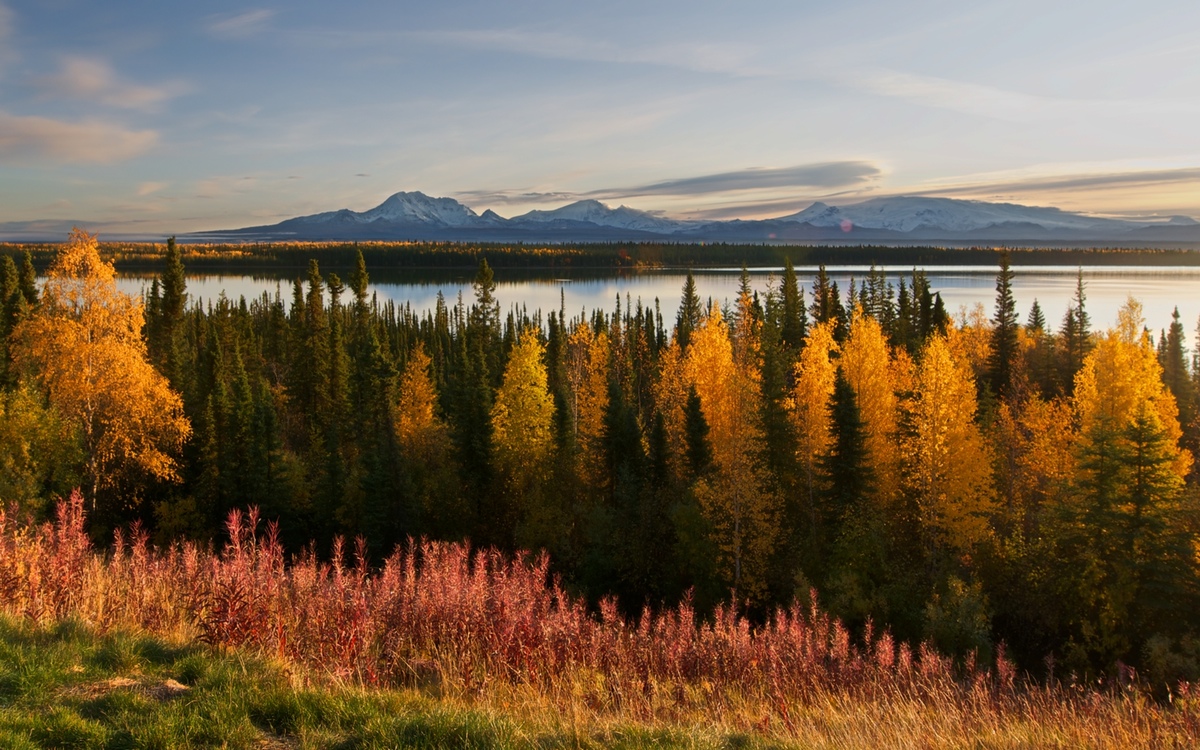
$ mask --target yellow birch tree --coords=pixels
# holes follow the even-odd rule
[[[1173,395],[1162,381],[1162,369],[1144,326],[1141,304],[1130,297],[1119,312],[1117,327],[1099,337],[1093,350],[1089,353],[1075,379],[1074,408],[1079,421],[1081,436],[1085,449],[1097,425],[1103,422],[1114,431],[1129,427],[1141,413],[1146,412],[1155,417],[1175,451],[1173,469],[1181,478],[1187,476],[1192,464],[1192,457],[1189,451],[1178,448],[1182,432],[1178,418],[1178,407]]]
[[[135,492],[139,474],[165,481],[178,481],[176,457],[191,431],[180,397],[171,390],[166,379],[150,364],[142,334],[144,320],[141,302],[116,289],[114,267],[100,259],[96,237],[76,228],[48,271],[40,307],[13,332],[16,342],[15,357],[24,372],[36,379],[63,418],[80,431],[85,454],[85,473],[93,506],[100,491]],[[120,499],[129,505],[138,498],[130,494]]]
[[[609,375],[609,340],[606,332],[596,334],[590,325],[581,322],[575,326],[567,340],[567,378],[570,391],[570,404],[576,440],[580,449],[578,471],[590,484],[597,485],[602,484],[607,475],[603,455],[604,419],[609,399],[608,385]]]
[[[898,406],[893,366],[889,353],[887,337],[878,321],[874,318],[863,314],[860,306],[852,317],[848,336],[842,347],[839,360],[842,371],[855,393],[855,397],[866,432],[866,444],[870,462],[875,474],[875,495],[885,502],[894,500],[900,488],[900,461],[897,442]]]
[[[683,480],[687,472],[687,458],[682,446],[686,445],[685,410],[689,389],[684,366],[684,360],[678,341],[674,340],[660,354],[659,374],[653,388],[656,407],[662,416],[667,438],[667,444],[673,448],[668,455],[668,466],[673,477],[677,480]]]
[[[496,466],[511,490],[519,494],[531,484],[547,467],[552,446],[553,400],[549,392],[547,373],[543,358],[543,348],[534,330],[528,329],[520,334],[513,349],[492,409],[493,447]]]
[[[964,552],[987,537],[990,529],[989,520],[995,509],[991,460],[981,433],[974,421],[976,406],[975,383],[968,365],[954,361],[945,338],[934,335],[924,347],[917,373],[916,392],[908,408],[910,430],[903,444],[908,467],[907,476],[909,488],[916,498],[923,525],[935,541]]]
[[[828,453],[832,442],[830,404],[836,383],[838,345],[834,340],[835,321],[827,321],[811,327],[805,339],[805,346],[795,367],[795,386],[786,404],[797,436],[797,457],[803,473],[804,488],[811,514],[816,514],[816,500],[820,479],[820,459]]]
[[[734,362],[730,332],[719,309],[714,305],[698,329],[694,331],[683,364],[686,384],[695,388],[708,426],[715,471],[697,481],[694,490],[702,511],[712,527],[720,558],[718,568],[739,599],[758,602],[765,596],[767,567],[777,534],[777,519],[781,500],[759,458],[763,436],[760,420],[761,391],[757,371],[738,368]]]

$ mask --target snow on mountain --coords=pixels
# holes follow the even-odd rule
[[[398,192],[386,199],[382,204],[359,215],[364,222],[382,221],[399,224],[425,224],[450,227],[477,226],[481,223],[480,218],[474,211],[455,200],[450,198],[432,198],[420,192]]]
[[[661,218],[648,213],[623,206],[613,209],[596,200],[581,200],[553,210],[534,210],[508,220],[513,223],[535,223],[539,224],[566,221],[589,223],[599,226],[619,229],[665,233],[671,233],[687,225],[683,222]]]
[[[848,220],[854,227],[907,232],[922,229],[938,229],[956,232],[972,231],[1005,224],[1033,224],[1049,230],[1069,230],[1126,229],[1141,225],[1065,212],[1060,209],[940,198],[900,196],[873,199],[860,203],[837,207],[818,202],[800,212],[779,219],[783,221],[806,222],[818,227],[835,227]]]
[[[454,199],[430,197],[420,192],[398,192],[374,208],[361,212],[345,209],[294,218],[269,226],[252,227],[201,234],[319,239],[350,238],[463,239],[497,241],[536,239],[555,241],[601,241],[666,238],[684,241],[814,241],[837,239],[868,241],[935,241],[943,239],[1014,241],[1149,241],[1193,242],[1200,236],[1200,224],[1188,217],[1123,220],[1093,217],[1050,208],[939,198],[905,196],[874,199],[841,207],[818,202],[797,213],[766,221],[744,220],[702,222],[674,220],[624,206],[612,208],[596,200],[583,200],[552,210],[535,210],[508,220],[489,209],[481,215]]]

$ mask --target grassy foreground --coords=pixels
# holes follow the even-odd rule
[[[0,748],[277,747],[748,747],[847,748],[1200,747],[1200,704],[1194,684],[1173,686],[1169,702],[1154,701],[1132,677],[1119,687],[1023,680],[1002,654],[991,664],[955,664],[926,645],[895,644],[887,633],[866,635],[856,643],[839,623],[818,611],[782,610],[755,626],[729,608],[702,622],[688,605],[626,621],[608,601],[594,614],[552,581],[545,557],[512,559],[455,545],[423,544],[389,558],[381,568],[343,565],[340,544],[327,564],[308,556],[286,561],[272,530],[259,538],[256,518],[230,514],[230,542],[219,552],[187,544],[160,551],[136,533],[107,551],[94,549],[84,532],[83,501],[75,494],[50,525],[19,524],[0,510]]]
[[[579,732],[556,716],[521,717],[431,696],[419,690],[370,691],[343,686],[302,687],[286,667],[236,652],[222,654],[201,645],[173,645],[153,637],[119,633],[100,635],[72,620],[41,629],[0,617],[0,748],[175,748],[188,747],[269,748],[357,748],[361,747],[474,748],[611,746],[618,747],[757,747],[766,745],[740,734],[709,730],[663,730],[633,725],[593,726]]]
[[[959,711],[942,702],[903,701],[887,695],[876,701],[840,701],[830,694],[797,711],[791,728],[767,722],[749,728],[706,723],[679,724],[649,723],[589,713],[586,708],[564,716],[560,706],[517,692],[465,700],[443,695],[438,685],[396,690],[365,689],[328,682],[318,686],[282,665],[236,651],[221,652],[200,644],[173,644],[159,638],[122,632],[99,634],[73,619],[43,628],[0,616],[0,747],[9,748],[528,748],[618,747],[747,748],[959,747],[964,748],[1075,747],[1192,747],[1196,730],[1139,698],[1097,698],[1090,707],[1062,705],[1043,714],[986,717],[964,705]]]
[[[988,721],[971,710],[953,711],[943,704],[895,700],[895,696],[881,696],[879,701],[839,701],[828,695],[797,711],[791,729],[765,724],[747,729],[708,723],[670,725],[588,714],[565,715],[531,695],[495,695],[474,700],[443,696],[438,686],[397,690],[369,690],[331,683],[315,686],[283,665],[235,651],[220,652],[204,645],[174,644],[155,637],[119,632],[99,634],[72,619],[44,628],[0,616],[0,748],[399,748],[653,747],[728,748],[968,747],[973,748],[1064,747],[1190,747],[1197,735],[1141,700],[1104,698],[1089,712],[1086,708]]]

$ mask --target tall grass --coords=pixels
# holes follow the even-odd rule
[[[1170,704],[1156,703],[1131,686],[1037,684],[1021,680],[1002,652],[994,665],[956,665],[930,648],[895,644],[889,634],[869,632],[857,643],[840,623],[815,608],[782,609],[756,628],[730,607],[701,622],[688,604],[628,621],[606,600],[594,614],[550,577],[546,556],[514,558],[457,544],[423,543],[398,552],[377,569],[368,568],[361,546],[348,556],[338,543],[327,564],[309,553],[287,561],[272,524],[259,534],[257,512],[232,512],[227,523],[229,541],[219,552],[187,543],[164,550],[153,548],[136,528],[104,552],[93,549],[84,530],[83,502],[78,494],[59,504],[55,522],[30,526],[0,511],[0,612],[41,625],[73,618],[101,631],[130,630],[248,650],[293,664],[303,679],[385,687],[412,686],[455,700],[480,701],[580,720],[720,725],[830,745],[890,743],[898,737],[933,746],[952,746],[971,737],[989,737],[988,745],[1193,745],[1200,741],[1200,711],[1191,685],[1177,686]]]

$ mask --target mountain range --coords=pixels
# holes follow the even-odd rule
[[[507,219],[488,209],[480,214],[451,197],[434,198],[416,191],[395,193],[375,207],[362,212],[344,209],[296,217],[271,225],[181,234],[180,240],[202,242],[400,240],[503,242],[592,242],[637,241],[830,244],[1081,244],[1136,247],[1200,245],[1200,223],[1186,215],[1146,221],[1104,218],[1052,208],[924,196],[881,197],[841,206],[817,202],[798,212],[766,220],[678,220],[623,206],[612,208],[596,200],[582,200],[551,210],[535,210]],[[75,224],[104,232],[108,240],[154,240],[160,236],[116,234],[93,222],[30,221],[0,223],[0,238],[20,241],[61,240]]]
[[[1095,242],[1140,246],[1200,242],[1200,223],[1183,215],[1155,221],[1102,218],[1045,207],[919,196],[885,197],[839,206],[818,202],[799,212],[771,219],[714,221],[676,220],[623,206],[612,208],[596,200],[583,200],[551,210],[536,210],[506,219],[488,209],[480,214],[452,198],[434,198],[419,192],[397,192],[375,207],[363,212],[344,209],[293,218],[271,225],[190,234],[196,240],[268,241],[275,240],[431,240],[580,242],[584,241],[771,242],[907,243],[912,242],[1002,242],[1016,243]]]

